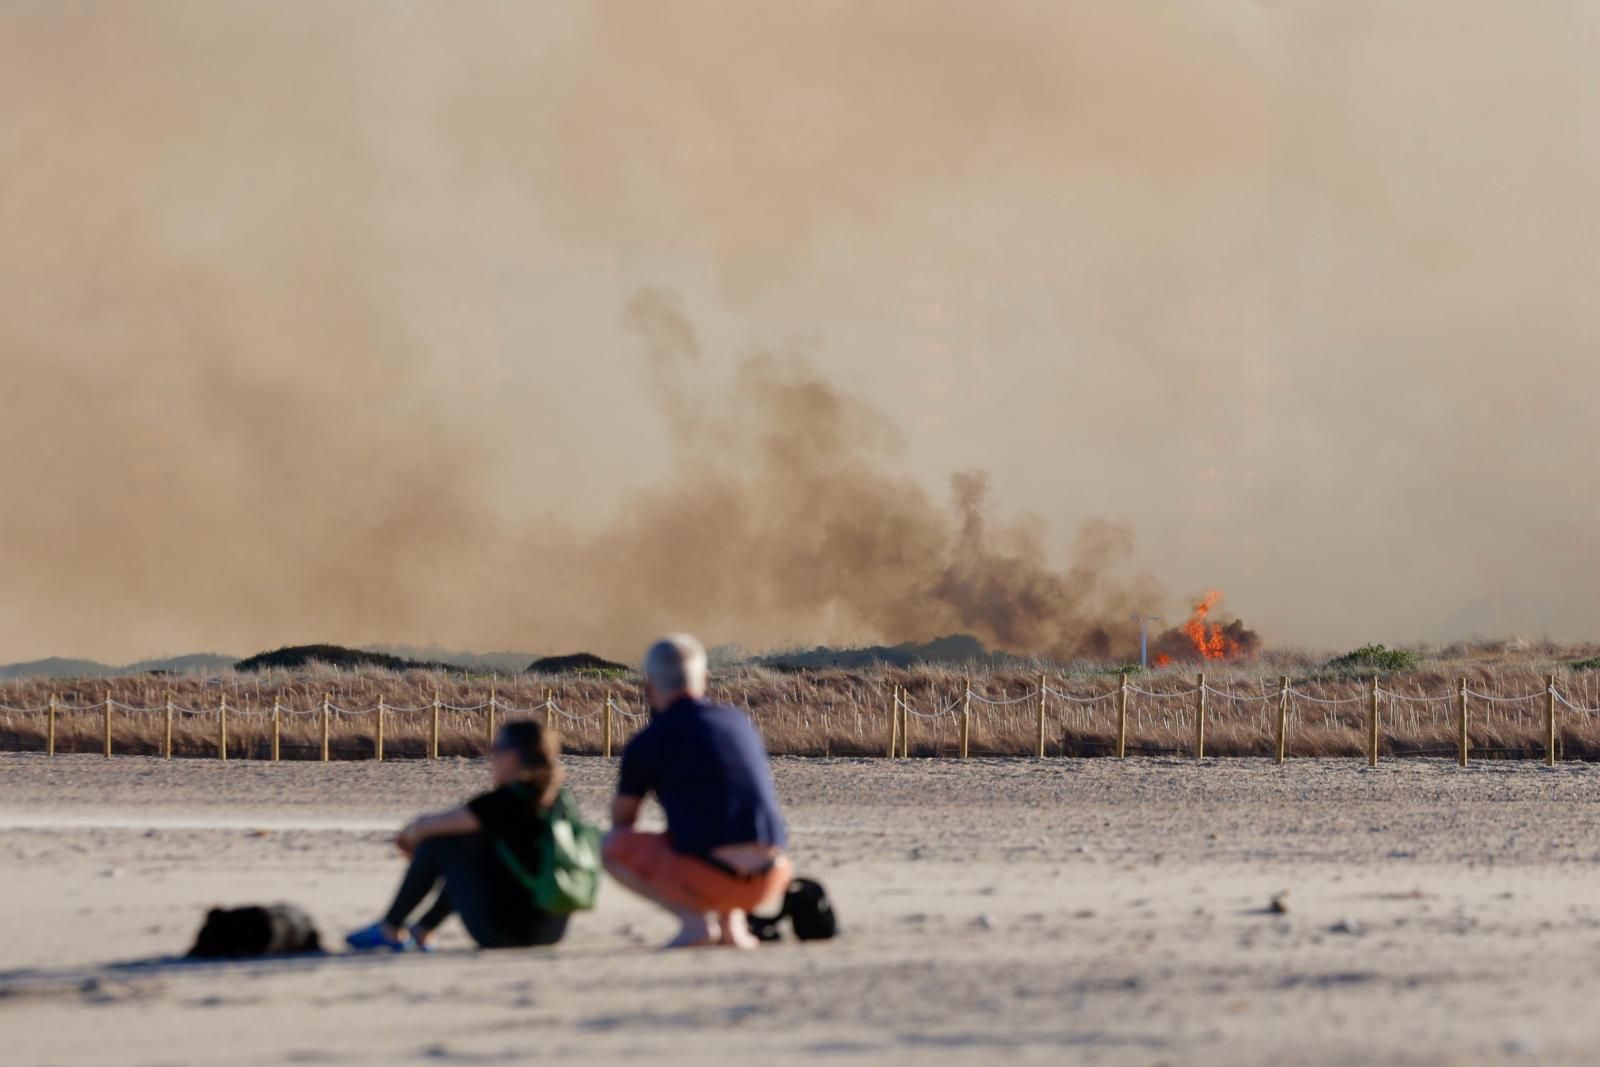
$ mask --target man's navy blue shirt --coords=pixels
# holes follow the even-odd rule
[[[749,716],[733,707],[685,697],[655,715],[651,723],[628,743],[623,753],[618,786],[619,795],[641,798],[653,791],[667,816],[669,835],[676,853],[704,857],[723,845],[754,843],[785,847],[786,833],[762,740]]]

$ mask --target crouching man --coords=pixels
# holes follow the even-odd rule
[[[618,882],[669,911],[681,921],[681,930],[667,947],[710,945],[753,947],[757,942],[748,930],[747,913],[784,893],[793,871],[785,852],[786,834],[762,740],[747,713],[705,700],[707,657],[700,643],[688,635],[671,635],[651,646],[644,665],[647,695],[654,714],[651,722],[623,750],[611,831],[602,850],[606,868]],[[653,792],[665,812],[668,826],[665,834],[644,833],[634,828],[644,799]]]

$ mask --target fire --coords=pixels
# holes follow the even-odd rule
[[[1209,590],[1193,607],[1191,616],[1181,625],[1171,627],[1152,640],[1150,649],[1154,666],[1162,667],[1181,662],[1201,662],[1250,657],[1260,648],[1260,636],[1236,618],[1217,618],[1225,614],[1219,608],[1223,599],[1221,591]]]
[[[1223,594],[1217,590],[1206,591],[1200,602],[1194,606],[1191,616],[1181,628],[1201,658],[1208,660],[1225,659],[1242,654],[1244,650],[1238,642],[1228,634],[1222,626],[1208,626],[1206,618],[1221,599]]]

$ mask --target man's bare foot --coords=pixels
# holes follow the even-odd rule
[[[753,949],[759,947],[760,941],[750,931],[746,915],[741,909],[719,916],[721,935],[718,943],[722,946],[743,949]]]
[[[687,914],[679,916],[682,924],[679,934],[662,947],[670,949],[707,946],[719,943],[723,932],[719,925],[704,915]]]

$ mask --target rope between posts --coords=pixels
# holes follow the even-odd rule
[[[612,701],[611,706],[613,712],[622,716],[627,719],[636,721],[649,719],[648,713],[635,713]]]
[[[1278,694],[1260,694],[1244,695],[1236,694],[1214,688],[1207,684],[1204,688],[1209,693],[1218,697],[1239,702],[1269,702],[1277,698]]]
[[[969,693],[973,701],[989,706],[1008,706],[1031,701],[1038,695],[1036,690],[1015,698],[1001,700],[989,699],[975,692]]]
[[[1089,697],[1078,697],[1056,689],[1046,686],[1044,691],[1048,694],[1071,703],[1084,704],[1091,704],[1115,697],[1119,691],[1115,690],[1110,692]],[[1130,692],[1137,691],[1130,686]]]
[[[49,709],[49,705],[42,706],[34,709],[13,707],[6,705],[0,705],[0,712],[6,712],[22,714],[33,714],[47,712]]]
[[[442,710],[461,712],[467,712],[481,710],[488,707],[488,702],[484,701],[474,705],[466,706],[458,706],[445,703],[440,705]]]
[[[1310,703],[1326,706],[1332,706],[1361,703],[1365,698],[1359,695],[1347,698],[1329,699],[1315,697],[1290,688],[1288,692],[1294,699],[1306,701]]]
[[[1449,694],[1434,696],[1411,696],[1395,692],[1384,690],[1380,688],[1378,692],[1380,696],[1384,696],[1407,703],[1424,703],[1453,702],[1456,698],[1456,694]]]
[[[902,706],[906,713],[917,719],[928,720],[934,720],[944,718],[954,713],[952,712],[944,712],[926,713],[919,711],[908,704],[903,703]]]
[[[586,721],[591,720],[603,714],[604,708],[586,715],[581,715],[570,713],[563,709],[553,699],[548,702],[548,707],[564,718],[570,721]]]
[[[1540,698],[1548,694],[1547,690],[1521,696],[1505,697],[1499,697],[1484,693],[1479,693],[1469,689],[1466,694],[1471,697],[1493,703],[1508,703],[1523,702]]]
[[[1556,700],[1570,710],[1582,713],[1591,714],[1600,714],[1600,707],[1592,708],[1582,706],[1574,704],[1569,700],[1558,690],[1555,693]]]
[[[1199,691],[1199,687],[1180,690],[1164,693],[1145,690],[1131,684],[1128,688],[1129,692],[1153,698],[1168,698],[1193,695]]]
[[[941,711],[929,713],[920,712],[902,698],[901,705],[908,714],[920,719],[931,720],[953,715],[956,709],[961,703],[961,698],[958,698]]]

